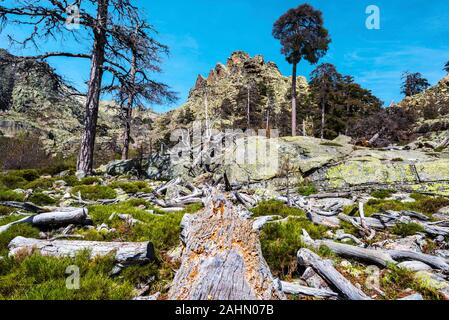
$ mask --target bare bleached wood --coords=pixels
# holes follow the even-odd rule
[[[345,244],[343,244],[327,240],[313,240],[303,229],[303,235],[301,239],[307,244],[312,247],[317,248],[321,246],[326,246],[335,253],[343,257],[352,258],[363,261],[367,261],[385,267],[390,263],[397,264],[397,261],[408,260],[413,260],[422,262],[436,269],[440,269],[448,273],[449,269],[449,265],[443,258],[413,251],[397,250],[386,250],[362,248]]]
[[[6,231],[11,227],[15,225],[23,223],[27,223],[40,228],[55,228],[72,224],[79,225],[85,225],[91,222],[90,221],[87,209],[83,208],[66,208],[59,211],[49,212],[27,217],[0,227],[0,234]]]
[[[331,261],[323,259],[308,249],[300,249],[297,255],[299,264],[306,267],[310,266],[344,297],[350,300],[370,300],[370,298],[361,290],[356,287],[349,281],[338,272],[333,266]]]
[[[28,202],[22,202],[6,201],[2,201],[1,203],[0,201],[0,205],[17,209],[19,209],[34,213],[43,213],[47,211],[47,210],[44,209],[37,206],[32,203]]]
[[[282,291],[287,294],[296,294],[300,295],[316,297],[323,298],[333,298],[338,297],[338,294],[332,291],[327,290],[308,287],[296,284],[283,281],[281,281],[281,283]]]
[[[185,246],[181,259],[181,266],[176,275],[168,295],[170,300],[246,300],[259,299],[263,300],[284,299],[284,295],[279,289],[278,284],[272,275],[262,255],[258,232],[253,230],[251,220],[242,217],[238,209],[216,191],[213,191],[211,196],[207,199],[205,208],[202,212],[195,215],[186,215],[182,223],[183,230],[181,236]]]
[[[317,249],[322,246],[326,246],[331,250],[338,255],[349,258],[353,258],[371,263],[385,267],[390,263],[396,263],[389,254],[381,250],[367,249],[345,244],[339,243],[333,241],[325,240],[312,240],[305,230],[303,230],[303,235],[301,239],[307,244],[312,247]]]
[[[74,257],[78,254],[84,251],[90,252],[91,257],[105,256],[113,254],[115,258],[115,262],[122,264],[132,264],[146,262],[154,259],[154,250],[153,245],[149,242],[132,243],[128,242],[107,242],[85,241],[57,240],[53,241],[45,240],[32,239],[21,237],[17,237],[10,242],[9,247],[9,256],[14,256],[19,253],[30,253],[37,252],[45,256],[64,257]]]

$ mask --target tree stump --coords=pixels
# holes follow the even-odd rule
[[[169,300],[272,300],[285,299],[285,295],[280,290],[278,281],[274,279],[265,260],[262,255],[258,232],[253,230],[252,223],[249,219],[242,217],[240,209],[235,207],[215,190],[211,196],[207,198],[204,210],[196,215],[186,215],[183,221],[183,228],[182,236],[184,244],[183,253],[181,259],[181,266],[176,275],[168,296]]]

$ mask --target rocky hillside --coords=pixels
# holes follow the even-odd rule
[[[419,137],[413,146],[420,147],[439,148],[449,137],[449,74],[435,86],[415,96],[405,98],[398,106],[412,112],[416,115],[417,120],[411,131]],[[447,146],[449,145],[449,140]]]
[[[245,52],[238,51],[231,54],[226,64],[218,64],[212,69],[207,77],[199,75],[195,85],[190,92],[188,100],[183,106],[161,117],[157,122],[157,129],[165,135],[169,134],[172,129],[181,125],[187,126],[194,120],[207,120],[212,128],[252,128],[256,129],[267,128],[267,123],[270,128],[277,128],[288,133],[290,129],[285,124],[290,122],[291,105],[290,100],[291,77],[283,76],[273,62],[266,62],[262,56],[251,57]],[[307,103],[308,84],[304,77],[298,77],[298,101],[301,108],[301,103]]]
[[[4,50],[0,50],[0,113],[1,117],[0,124],[0,135],[11,137],[17,136],[21,132],[34,133],[42,138],[45,147],[54,153],[73,154],[79,143],[83,119],[83,96],[68,86],[64,80],[57,75],[47,63],[30,60],[20,60]],[[114,102],[102,101],[99,116],[98,143],[99,149],[113,153],[118,148],[121,134],[121,124],[118,107]],[[146,136],[149,132],[150,127],[157,115],[150,110],[135,111],[133,125],[134,137],[136,141]]]

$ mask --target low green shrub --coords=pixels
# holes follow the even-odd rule
[[[24,169],[22,170],[15,170],[9,171],[9,174],[12,175],[16,176],[21,177],[27,181],[30,182],[35,180],[39,178],[40,176],[40,174],[38,170],[34,169]]]
[[[4,186],[6,188],[11,189],[15,189],[22,188],[27,184],[27,180],[20,176],[14,174],[8,173],[4,174],[0,174],[0,185]]]
[[[25,195],[22,194],[11,190],[5,189],[0,189],[0,201],[15,201],[20,202],[24,201]]]
[[[380,280],[381,288],[385,293],[385,299],[390,300],[395,300],[399,298],[398,293],[411,289],[423,295],[424,300],[440,300],[443,298],[439,292],[434,288],[431,287],[428,283],[421,281],[415,277],[415,272],[402,268],[398,267],[394,265],[389,265],[387,269],[382,273]]]
[[[151,214],[147,211],[136,207],[133,202],[123,202],[123,203],[111,205],[98,205],[89,207],[89,214],[95,224],[98,225],[105,223],[110,227],[116,229],[116,232],[102,233],[95,230],[91,231],[84,231],[83,234],[87,240],[100,241],[109,241],[116,240],[137,242],[144,241],[150,241],[154,244],[156,251],[166,251],[174,247],[179,244],[180,226],[184,212],[169,214],[159,215],[161,212],[154,208],[152,208],[156,214]],[[131,226],[124,221],[116,217],[110,221],[110,216],[117,213],[130,215],[141,222]]]
[[[57,200],[51,197],[50,196],[40,192],[36,192],[38,193],[33,193],[28,199],[28,201],[33,203],[39,206],[39,205],[43,206],[48,205],[53,205],[57,203]]]
[[[372,192],[371,195],[373,197],[379,199],[385,199],[390,197],[396,192],[392,190],[381,189],[383,190],[377,190]]]
[[[259,203],[257,207],[251,209],[252,215],[254,217],[276,215],[284,217],[293,216],[301,216],[305,217],[305,214],[303,210],[297,208],[293,208],[286,206],[283,202],[276,200],[270,200],[264,201]]]
[[[366,217],[367,216],[371,216],[372,214],[379,213],[386,211],[414,211],[422,213],[430,216],[435,213],[439,210],[444,207],[449,206],[449,199],[441,197],[435,197],[427,196],[419,194],[412,194],[412,196],[417,201],[413,202],[402,202],[398,200],[393,200],[371,199],[368,201],[364,207]],[[348,214],[350,212],[358,205],[354,205],[352,206],[348,206],[344,208],[344,213]]]
[[[317,193],[318,191],[315,185],[309,182],[302,182],[298,187],[298,193],[303,196],[309,196]]]
[[[81,186],[77,186],[73,187],[71,192],[73,195],[77,195],[79,191],[81,194],[82,199],[87,200],[113,199],[117,197],[117,194],[115,190],[111,188],[106,186],[90,185],[79,185]]]
[[[79,254],[76,258],[65,258],[45,257],[37,254],[27,257],[19,259],[13,259],[9,258],[0,262],[1,266],[0,283],[0,299],[27,300],[126,300],[132,298],[134,294],[133,284],[128,280],[122,277],[112,278],[109,275],[113,265],[113,261],[112,257],[108,257],[89,259],[89,252]],[[78,266],[80,273],[80,288],[75,290],[66,288],[67,268],[73,265]],[[133,271],[137,271],[136,267]]]
[[[301,240],[302,230],[305,229],[313,239],[320,239],[327,230],[325,227],[315,225],[305,217],[303,218],[290,218],[287,222],[281,223],[273,223],[265,225],[260,235],[261,244],[263,255],[270,267],[270,269],[275,276],[286,279],[290,278],[296,270],[297,264],[297,259],[296,255],[298,250],[304,246]]]
[[[420,225],[415,223],[399,223],[401,224],[396,224],[391,230],[392,233],[400,236],[405,237],[414,235],[418,233],[424,232],[424,228]]]
[[[153,190],[149,188],[147,183],[143,181],[126,182],[124,181],[116,181],[108,185],[112,188],[117,189],[121,189],[125,192],[129,194],[134,194],[140,192],[151,193]]]
[[[89,177],[86,177],[80,180],[79,183],[81,185],[90,185],[101,184],[102,180],[98,177],[94,177],[93,176]]]
[[[8,252],[8,246],[11,241],[15,238],[19,236],[30,238],[37,238],[39,235],[39,230],[33,227],[28,224],[17,224],[10,227],[7,231],[0,233],[0,256],[5,256]],[[1,226],[11,222],[18,220],[20,218],[14,217],[8,219],[5,218],[0,220]]]
[[[62,177],[62,178],[58,180],[60,180],[64,181],[67,185],[68,186],[73,187],[81,184],[81,183],[76,176],[72,175],[67,175],[69,176]]]
[[[53,184],[55,180],[51,178],[40,178],[38,179],[33,181],[27,184],[26,184],[24,188],[28,190],[28,189],[32,189],[34,190],[39,189],[46,190],[52,188]]]
[[[8,207],[0,205],[0,216],[3,216],[8,215],[13,212],[14,212],[15,209]]]

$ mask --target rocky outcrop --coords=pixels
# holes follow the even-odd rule
[[[47,63],[33,60],[22,60],[10,54],[4,50],[0,50],[0,111],[1,117],[0,130],[6,137],[14,137],[23,132],[32,133],[40,137],[46,149],[52,152],[72,155],[76,152],[81,136],[84,111],[83,102],[84,98],[77,92],[66,84]],[[97,142],[99,150],[108,150],[114,152],[123,131],[121,123],[119,107],[113,102],[102,101],[99,112]],[[148,140],[151,126],[157,116],[154,112],[147,110],[135,110],[132,125],[133,139],[136,143],[142,140]]]
[[[206,78],[199,74],[195,85],[191,91],[187,102],[179,108],[162,116],[156,123],[156,129],[162,137],[167,137],[174,128],[189,127],[193,120],[207,120],[210,126],[214,128],[240,128],[244,129],[253,128],[267,128],[267,117],[270,128],[278,128],[282,131],[281,136],[287,134],[290,130],[285,123],[289,123],[291,106],[290,99],[291,77],[283,76],[275,64],[271,62],[265,62],[262,56],[250,57],[246,52],[238,51],[231,55],[225,64],[218,63],[210,72]],[[298,102],[303,103],[308,92],[308,85],[305,77],[298,77]],[[248,105],[249,99],[250,118],[247,117]]]

